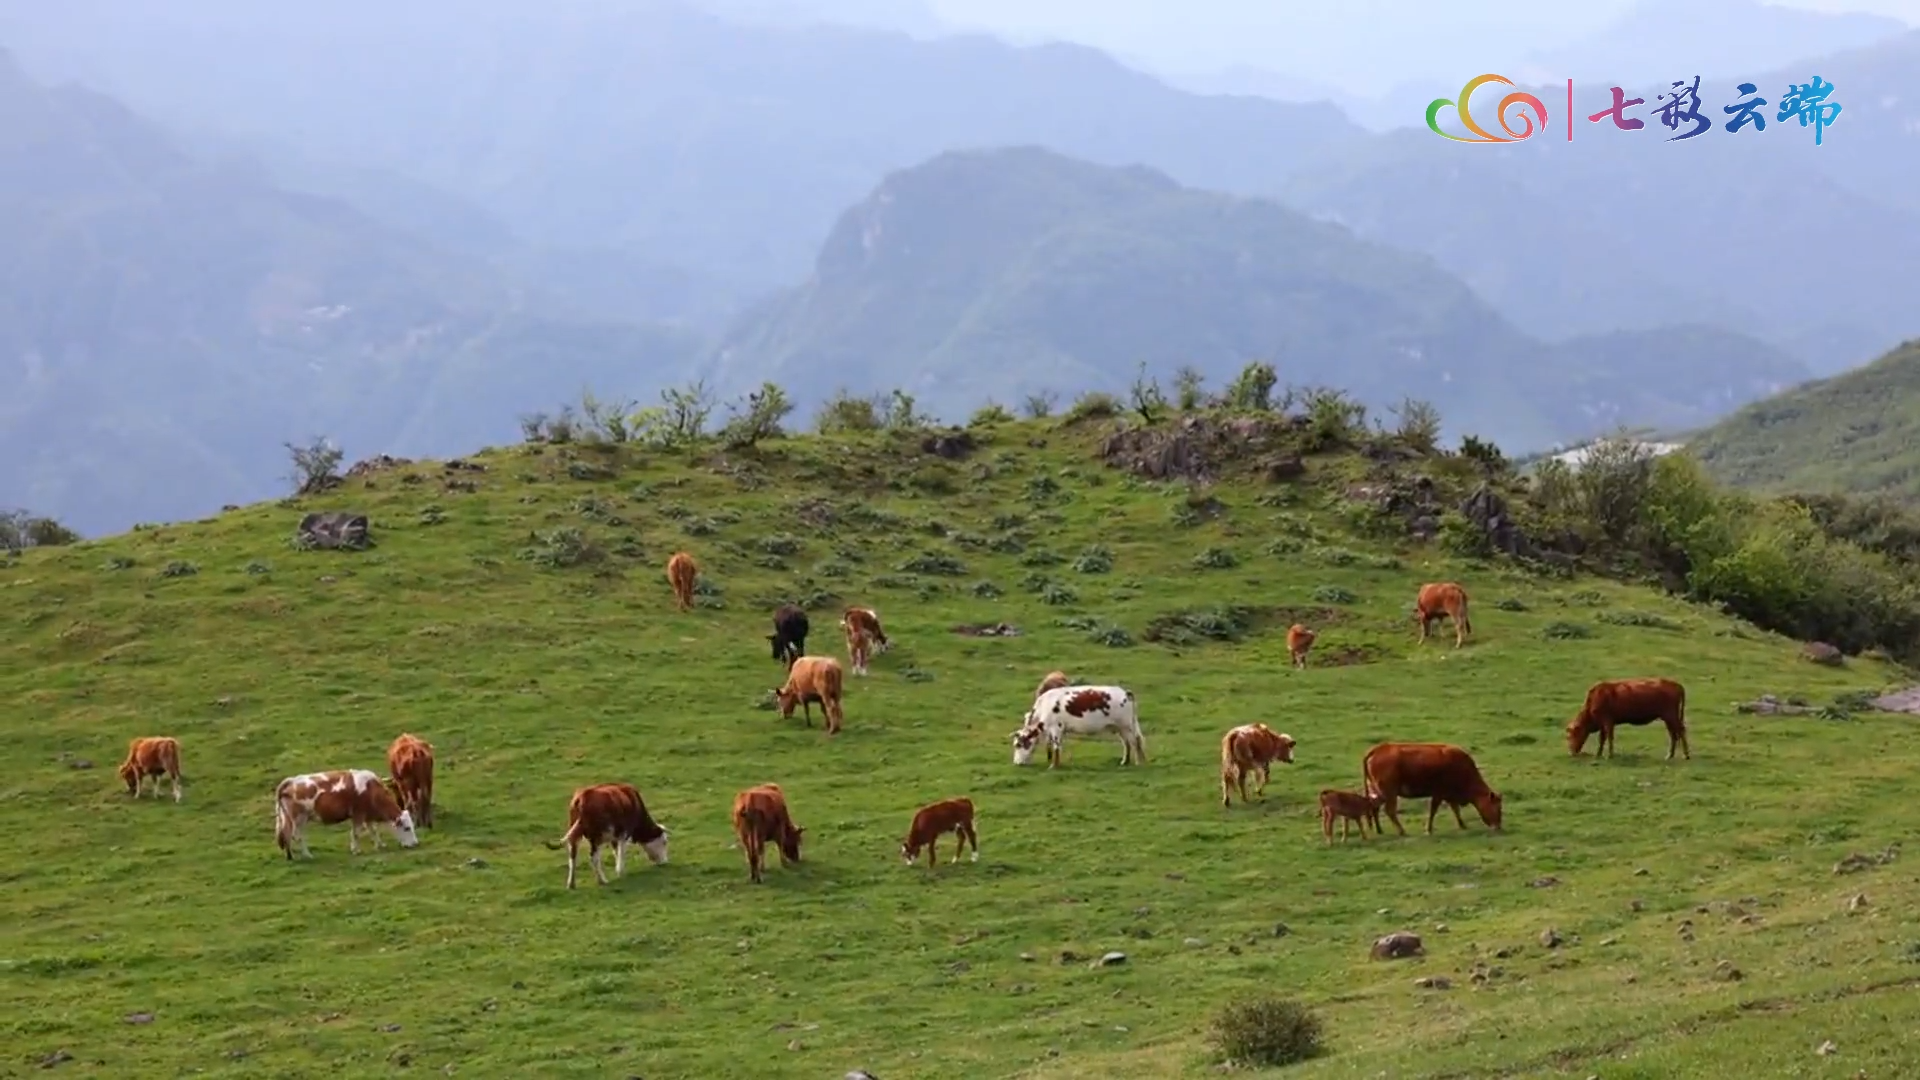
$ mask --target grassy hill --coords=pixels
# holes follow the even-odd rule
[[[824,396],[838,383],[862,391],[899,384],[939,415],[963,415],[991,395],[1010,402],[1066,384],[1124,392],[1142,363],[1161,372],[1188,364],[1217,384],[1230,380],[1251,357],[1270,358],[1284,379],[1297,384],[1334,383],[1382,413],[1408,396],[1433,401],[1461,432],[1534,448],[1606,432],[1620,422],[1691,427],[1810,375],[1795,359],[1743,335],[1697,326],[1589,336],[1555,346],[1527,337],[1429,259],[1359,239],[1343,227],[1310,219],[1277,203],[1185,188],[1149,168],[1115,169],[1027,147],[945,154],[892,175],[842,216],[807,281],[746,314],[721,341],[713,371],[722,386],[752,386],[765,377]]]
[[[1352,534],[1349,494],[1388,467],[1357,455],[1310,455],[1297,481],[1159,485],[1102,465],[1097,424],[999,424],[973,429],[980,446],[958,462],[921,454],[915,433],[794,439],[689,454],[550,444],[483,452],[484,473],[419,462],[360,475],[329,493],[27,554],[0,564],[0,729],[10,749],[0,804],[0,1024],[9,1069],[68,1054],[68,1070],[323,1077],[348,1065],[472,1076],[821,1077],[863,1067],[884,1078],[1209,1076],[1204,1025],[1229,1000],[1270,992],[1302,998],[1325,1018],[1329,1052],[1288,1075],[1436,1077],[1774,1075],[1830,1038],[1845,1071],[1895,1075],[1920,1012],[1920,887],[1895,867],[1836,877],[1835,863],[1912,836],[1920,813],[1889,793],[1911,773],[1905,717],[1736,716],[1731,704],[1767,693],[1821,703],[1897,680],[1884,663],[1807,664],[1791,642],[1635,585],[1549,577]],[[341,829],[315,831],[313,862],[286,863],[273,845],[269,794],[280,777],[319,768],[374,767],[402,729],[437,746],[437,825],[415,850],[348,855]],[[1323,846],[1312,801],[1320,787],[1357,787],[1360,754],[1382,738],[1465,744],[1506,799],[1506,833],[1441,822],[1429,838],[1410,804],[1411,836]],[[813,609],[812,653],[842,653],[834,622],[843,602],[877,606],[897,647],[848,688],[846,731],[833,740],[766,710],[768,614],[784,598]],[[1122,770],[1114,745],[1075,742],[1061,771],[1011,766],[1007,736],[1052,667],[1138,693],[1150,762]],[[631,780],[672,831],[672,862],[567,894],[555,839],[573,787]],[[1595,678],[1668,674],[1689,686],[1693,760],[1665,763],[1658,732],[1624,730],[1617,760],[1570,759],[1560,729]],[[725,818],[734,791],[768,779],[782,783],[807,837],[803,863],[751,887]],[[1221,809],[1216,780],[1219,733],[1255,719],[1298,738],[1298,765],[1278,766],[1265,803]],[[896,847],[916,806],[962,793],[979,803],[983,859],[929,872],[900,865]],[[185,803],[128,800],[111,773],[130,736],[165,733],[184,742]],[[1407,607],[1419,582],[1465,583],[1477,633],[1465,649],[1415,643]],[[368,512],[378,545],[362,553],[294,551],[293,523],[317,508]],[[700,607],[675,614],[661,568],[682,547],[705,566]],[[1423,935],[1424,959],[1369,962],[1369,943],[1396,929]],[[1449,456],[1411,466],[1451,496],[1472,482],[1473,463]],[[1296,619],[1321,632],[1308,669],[1289,669],[1282,629]],[[956,627],[1004,622],[1020,636],[975,638]]]
[[[1871,364],[1843,375],[1810,383],[1742,408],[1689,441],[1692,449],[1713,475],[1727,483],[1761,490],[1885,494],[1908,500],[1920,498],[1920,341],[1907,342]]]

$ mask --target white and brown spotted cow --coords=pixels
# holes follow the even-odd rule
[[[276,842],[291,861],[295,845],[304,857],[312,857],[304,836],[304,825],[312,820],[327,825],[350,822],[350,852],[359,854],[358,835],[363,828],[373,837],[376,849],[383,846],[378,826],[387,825],[403,848],[417,845],[412,815],[401,806],[375,773],[361,768],[305,774],[284,779],[275,790]]]
[[[1013,733],[1013,760],[1016,765],[1028,764],[1036,746],[1044,738],[1048,746],[1049,769],[1056,767],[1062,758],[1063,741],[1066,734],[1095,735],[1110,732],[1117,734],[1123,743],[1122,765],[1145,762],[1144,738],[1139,725],[1135,697],[1120,686],[1067,686],[1046,691],[1037,698],[1020,729]]]

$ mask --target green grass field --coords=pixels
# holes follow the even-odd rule
[[[914,457],[910,442],[783,440],[720,465],[552,447],[488,452],[483,475],[415,464],[309,498],[22,556],[0,572],[0,702],[8,751],[0,794],[0,1075],[22,1075],[64,1050],[56,1075],[336,1076],[341,1075],[826,1078],[864,1067],[883,1080],[1205,1076],[1207,1022],[1223,1003],[1251,993],[1299,996],[1324,1017],[1328,1052],[1286,1072],[1297,1077],[1895,1077],[1920,1073],[1920,888],[1903,860],[1837,876],[1835,863],[1914,837],[1912,718],[1736,715],[1731,705],[1766,692],[1820,703],[1901,682],[1892,668],[1859,659],[1836,671],[1800,660],[1794,643],[1626,584],[1544,579],[1343,534],[1334,503],[1356,460],[1314,459],[1296,485],[1219,486],[1219,515],[1193,517],[1186,494],[1104,469],[1073,430],[1011,426],[963,463]],[[436,823],[417,848],[349,856],[344,827],[310,829],[314,860],[287,863],[272,842],[271,790],[284,775],[383,764],[386,744],[405,729],[437,747]],[[1363,750],[1380,739],[1459,742],[1506,798],[1504,835],[1402,806],[1410,835],[1324,846],[1313,801],[1321,787],[1357,788]],[[836,617],[846,602],[876,606],[897,645],[848,687],[846,731],[835,740],[768,710],[770,610],[784,598],[812,605],[811,653],[845,657]],[[1137,692],[1150,763],[1123,770],[1117,741],[1070,741],[1064,768],[1013,767],[1008,742],[1041,675],[1053,667]],[[557,839],[575,786],[632,781],[672,832],[671,862],[566,892]],[[1596,678],[1668,674],[1689,687],[1693,761],[1667,762],[1659,728],[1622,729],[1616,760],[1570,759],[1560,730]],[[726,816],[735,791],[776,780],[808,835],[802,862],[751,886]],[[1261,805],[1218,805],[1219,734],[1259,720],[1299,740]],[[896,849],[917,806],[964,793],[979,805],[980,862],[907,868]],[[183,741],[186,801],[128,799],[112,773],[130,737],[158,733]],[[1408,612],[1418,583],[1447,578],[1470,589],[1476,637],[1457,652],[1446,629],[1420,648]],[[304,511],[346,508],[370,513],[379,545],[363,553],[294,551],[287,539]],[[1147,640],[1150,626],[1220,604],[1244,606],[1238,639]],[[675,614],[662,566],[681,547],[704,565],[702,606]],[[1369,961],[1374,938],[1404,928],[1426,939],[1425,958]],[[1283,628],[1297,616],[1321,632],[1309,669],[1289,669]],[[568,551],[564,528],[583,530],[586,560],[552,567],[522,553]],[[954,627],[1005,621],[1022,636],[970,638]]]

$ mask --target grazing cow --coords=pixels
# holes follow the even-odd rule
[[[1109,732],[1117,733],[1123,744],[1123,765],[1145,762],[1144,740],[1137,717],[1137,700],[1130,692],[1119,686],[1067,686],[1049,690],[1039,696],[1026,715],[1023,726],[1012,734],[1014,765],[1026,765],[1043,737],[1047,743],[1049,768],[1057,767],[1063,757],[1063,743],[1066,734],[1093,735]]]
[[[978,841],[974,828],[974,804],[968,798],[953,798],[927,805],[916,813],[900,850],[904,861],[908,866],[915,862],[921,849],[925,847],[930,870],[937,864],[937,838],[950,833],[956,834],[955,862],[968,844],[972,845],[972,862],[979,859]]]
[[[832,736],[840,731],[844,720],[843,703],[843,670],[837,660],[830,657],[804,656],[792,663],[786,684],[775,691],[782,719],[790,719],[793,708],[797,705],[802,706],[807,723],[811,725],[811,703],[822,703],[827,733]]]
[[[1471,755],[1457,746],[1435,743],[1382,743],[1371,748],[1363,757],[1363,792],[1378,799],[1401,835],[1406,834],[1397,812],[1398,798],[1431,798],[1426,833],[1432,834],[1434,819],[1443,802],[1451,808],[1461,829],[1466,828],[1459,807],[1471,803],[1489,829],[1501,830],[1502,798],[1486,784]]]
[[[1287,635],[1287,645],[1293,666],[1297,668],[1305,668],[1308,653],[1316,638],[1316,633],[1299,624],[1294,624],[1289,629]]]
[[[136,737],[130,741],[126,759],[117,772],[127,787],[129,793],[137,799],[148,778],[152,779],[152,792],[156,799],[160,797],[160,781],[163,776],[170,780],[174,801],[180,802],[182,798],[178,740],[171,737]]]
[[[1580,755],[1590,734],[1597,729],[1601,739],[1595,755],[1613,757],[1615,730],[1617,725],[1642,726],[1657,720],[1664,722],[1671,743],[1665,759],[1671,761],[1677,748],[1691,760],[1685,721],[1685,691],[1681,684],[1665,677],[1596,682],[1588,691],[1582,708],[1565,729],[1571,755]]]
[[[682,551],[674,554],[667,563],[666,575],[675,597],[677,608],[682,611],[690,610],[694,605],[694,588],[699,570],[696,562],[689,553]]]
[[[545,841],[549,851],[565,846],[568,852],[566,889],[575,888],[578,844],[584,839],[589,845],[589,861],[600,885],[609,884],[602,867],[600,850],[603,844],[612,845],[615,853],[615,877],[624,875],[625,852],[630,843],[638,843],[652,863],[659,865],[668,862],[669,832],[653,819],[636,788],[627,783],[605,783],[579,788],[572,794],[568,810],[568,828],[559,842]]]
[[[1422,585],[1417,596],[1415,618],[1420,626],[1420,643],[1427,640],[1432,622],[1443,617],[1451,618],[1455,631],[1457,648],[1463,644],[1464,635],[1472,632],[1468,609],[1468,596],[1462,587],[1453,583],[1431,583]]]
[[[763,878],[765,844],[772,841],[778,849],[783,866],[799,862],[801,841],[805,830],[793,824],[782,790],[777,784],[767,783],[738,793],[732,807],[732,820],[736,837],[746,853],[752,882],[761,883]]]
[[[410,734],[402,733],[390,746],[387,757],[393,785],[391,789],[402,808],[410,812],[418,826],[432,828],[432,800],[434,761],[432,745]]]
[[[772,646],[772,658],[782,662],[789,668],[804,654],[805,642],[810,629],[808,617],[802,609],[792,604],[786,604],[777,609],[774,615],[774,633],[767,636]]]
[[[1324,789],[1318,794],[1322,828],[1326,843],[1331,846],[1333,839],[1333,822],[1338,818],[1341,822],[1341,838],[1343,842],[1349,837],[1352,826],[1358,824],[1361,839],[1366,839],[1366,824],[1370,820],[1376,833],[1382,832],[1379,818],[1381,803],[1375,795],[1330,789]]]
[[[1290,735],[1274,732],[1263,723],[1252,723],[1231,728],[1223,737],[1221,743],[1221,783],[1223,806],[1231,806],[1230,792],[1237,786],[1243,803],[1249,801],[1246,786],[1248,775],[1257,769],[1261,778],[1255,793],[1262,796],[1270,778],[1270,766],[1275,760],[1292,765],[1295,741]]]
[[[891,646],[874,610],[869,608],[849,607],[839,625],[845,635],[853,673],[858,676],[868,675],[867,664],[874,650],[885,651]]]
[[[1056,670],[1048,673],[1039,684],[1035,693],[1036,700],[1047,691],[1070,685],[1072,680],[1063,672]]]
[[[403,848],[418,844],[411,815],[399,805],[380,778],[366,769],[328,771],[289,777],[280,782],[275,792],[276,842],[291,861],[296,843],[304,857],[312,857],[304,836],[304,825],[311,820],[327,826],[346,821],[350,824],[350,852],[359,854],[358,836],[363,827],[374,840],[376,849],[383,846],[378,826],[387,824]]]

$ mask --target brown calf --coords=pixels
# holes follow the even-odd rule
[[[810,704],[817,702],[823,705],[827,735],[839,733],[844,720],[843,703],[844,675],[839,662],[831,657],[805,656],[795,661],[789,670],[789,675],[785,685],[774,691],[782,719],[790,719],[793,708],[797,705],[802,707],[807,723],[811,724]]]
[[[845,634],[853,675],[864,676],[868,673],[867,666],[876,645],[880,651],[885,651],[889,643],[875,612],[869,608],[849,607],[839,625]]]
[[[1685,717],[1685,691],[1681,684],[1667,678],[1643,678],[1597,682],[1590,687],[1581,710],[1567,725],[1566,732],[1570,754],[1580,755],[1590,734],[1596,730],[1601,734],[1596,756],[1613,756],[1616,725],[1643,726],[1658,720],[1664,723],[1670,739],[1666,760],[1671,761],[1677,748],[1690,760]]]
[[[130,741],[126,759],[118,770],[118,775],[126,785],[129,793],[138,799],[143,784],[151,777],[154,798],[160,798],[160,780],[163,775],[171,781],[174,801],[180,802],[182,798],[178,740],[171,737],[136,737]]]
[[[1341,838],[1343,842],[1348,838],[1352,826],[1357,823],[1362,840],[1366,839],[1366,824],[1370,820],[1377,834],[1381,831],[1379,816],[1381,804],[1379,799],[1371,794],[1351,792],[1333,789],[1324,789],[1318,794],[1322,828],[1326,843],[1331,845],[1333,841],[1333,823],[1337,817],[1341,822]]]
[[[589,861],[599,883],[604,886],[609,883],[602,869],[600,850],[603,844],[612,845],[616,857],[615,876],[624,875],[625,851],[630,843],[638,842],[651,862],[657,865],[668,862],[668,831],[653,819],[636,788],[627,783],[606,783],[579,788],[573,793],[569,805],[567,830],[559,842],[545,842],[550,851],[565,845],[568,852],[566,888],[575,888],[578,844],[584,839],[589,845]]]
[[[1443,617],[1449,618],[1454,626],[1457,648],[1463,644],[1464,636],[1472,632],[1468,609],[1468,596],[1462,587],[1453,583],[1431,583],[1421,586],[1417,597],[1415,619],[1420,625],[1420,643],[1427,640],[1432,622]]]
[[[402,733],[391,745],[387,753],[392,790],[401,806],[412,813],[416,824],[421,827],[431,827],[434,760],[432,745],[409,733]]]
[[[902,858],[908,866],[915,862],[921,849],[925,848],[930,870],[937,864],[937,839],[948,833],[953,833],[958,837],[954,859],[971,843],[972,847],[972,861],[977,861],[979,856],[977,836],[974,829],[974,806],[969,798],[953,798],[925,806],[916,813],[901,849]]]
[[[1381,743],[1370,749],[1363,757],[1363,791],[1380,799],[1384,810],[1402,836],[1406,834],[1397,812],[1399,797],[1431,798],[1426,833],[1432,834],[1434,818],[1443,803],[1451,808],[1461,829],[1466,828],[1458,807],[1471,803],[1489,829],[1501,830],[1502,797],[1487,785],[1470,754],[1457,746],[1435,743]]]
[[[1063,672],[1056,670],[1048,673],[1039,684],[1035,692],[1035,700],[1050,690],[1072,685],[1069,676]]]
[[[1257,769],[1261,777],[1255,794],[1263,796],[1270,777],[1270,765],[1275,761],[1292,764],[1295,741],[1290,735],[1275,732],[1261,722],[1234,727],[1224,734],[1221,743],[1221,785],[1223,806],[1231,806],[1230,792],[1237,786],[1243,803],[1248,800],[1246,785],[1249,774]]]
[[[685,551],[674,553],[667,563],[666,575],[675,597],[677,608],[682,611],[690,610],[694,605],[694,589],[698,572],[698,567],[692,556]]]
[[[731,812],[734,831],[746,854],[752,883],[763,882],[764,855],[765,845],[770,841],[776,844],[783,865],[798,863],[801,857],[800,846],[805,829],[793,825],[783,793],[778,785],[768,783],[737,793]]]
[[[1299,624],[1294,624],[1289,629],[1287,635],[1287,644],[1293,666],[1297,668],[1305,668],[1308,652],[1317,637],[1314,632]]]

